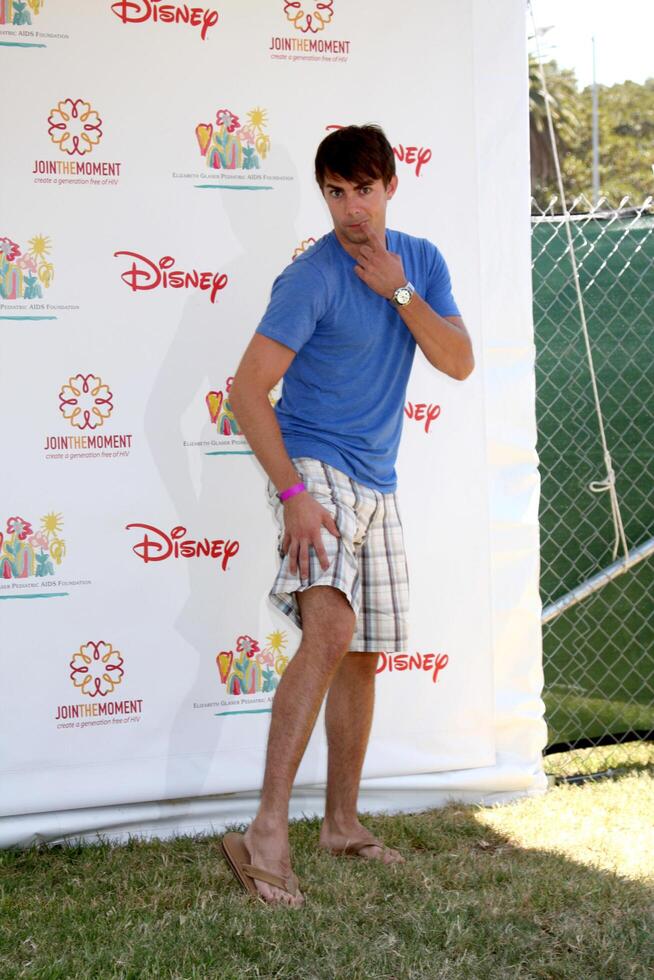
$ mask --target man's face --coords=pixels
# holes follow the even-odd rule
[[[397,177],[394,176],[386,187],[381,179],[370,179],[356,184],[327,172],[322,190],[331,215],[337,237],[346,250],[356,252],[356,247],[367,242],[368,233],[365,221],[382,238],[385,232],[385,220],[387,203],[394,195],[397,185]]]

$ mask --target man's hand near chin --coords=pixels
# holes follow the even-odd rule
[[[361,226],[367,235],[367,242],[359,247],[358,263],[354,268],[355,274],[376,293],[388,299],[392,298],[395,290],[404,285],[407,281],[400,256],[387,250],[385,241],[371,226],[366,220]]]
[[[474,358],[470,338],[460,316],[442,317],[433,310],[425,300],[415,292],[410,303],[397,309],[398,314],[412,334],[430,364],[455,379],[464,380],[474,369]],[[400,256],[387,250],[385,240],[371,227],[369,222],[365,221],[361,224],[368,237],[367,242],[359,246],[359,257],[353,271],[371,290],[389,300],[393,298],[395,291],[406,283],[407,279]]]
[[[320,528],[325,527],[335,538],[341,535],[331,514],[306,491],[289,498],[283,503],[285,532],[282,544],[282,552],[288,555],[290,574],[296,574],[299,565],[301,579],[307,579],[309,574],[309,546],[313,547],[324,571],[331,565],[324,547]]]

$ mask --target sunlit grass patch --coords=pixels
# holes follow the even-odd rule
[[[634,772],[619,778],[587,783],[582,786],[561,785],[549,790],[545,809],[540,799],[526,799],[506,806],[481,810],[476,814],[479,822],[505,835],[514,845],[561,854],[577,862],[625,877],[654,883],[654,778],[650,772]]]
[[[623,743],[598,746],[545,755],[544,762],[545,772],[551,775],[562,775],[567,776],[596,774],[612,770],[640,770],[650,768],[654,771],[654,742],[632,741]]]

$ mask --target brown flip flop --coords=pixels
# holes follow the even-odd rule
[[[264,881],[287,892],[294,897],[298,895],[299,889],[298,879],[292,871],[285,879],[265,869],[259,868],[250,864],[250,854],[244,840],[244,835],[236,832],[231,832],[224,835],[221,842],[221,848],[230,868],[239,882],[249,895],[269,904],[258,891],[253,879]]]

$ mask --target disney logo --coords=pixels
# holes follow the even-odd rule
[[[164,256],[156,264],[145,256],[129,251],[116,251],[113,256],[125,255],[139,262],[133,261],[131,267],[121,274],[121,278],[132,291],[149,290],[159,287],[176,289],[183,288],[196,288],[204,291],[210,290],[209,296],[211,303],[215,302],[217,292],[225,288],[228,281],[228,275],[208,272],[172,270],[175,260],[172,256]]]
[[[126,530],[137,529],[144,531],[142,540],[132,547],[132,551],[146,563],[165,560],[169,558],[190,558],[207,557],[221,560],[222,571],[227,570],[228,561],[238,553],[240,546],[238,540],[202,538],[197,540],[184,538],[188,530],[182,526],[175,526],[168,535],[162,530],[150,525],[135,523],[126,525]]]
[[[194,26],[201,27],[201,39],[206,40],[207,31],[218,22],[219,16],[218,11],[195,6],[191,7],[185,4],[179,5],[168,3],[162,3],[158,0],[121,0],[112,4],[111,11],[124,23],[142,23],[151,19],[156,22],[167,23],[184,23]]]
[[[445,653],[428,653],[422,654],[418,652],[414,655],[401,653],[397,654],[382,652],[376,671],[377,674],[385,670],[396,671],[414,670],[431,672],[433,684],[437,683],[439,673],[449,664],[449,655]]]
[[[415,404],[409,401],[404,407],[404,411],[407,417],[416,421],[424,423],[424,429],[425,433],[429,433],[431,423],[441,414],[441,407],[437,404],[417,403]]]

